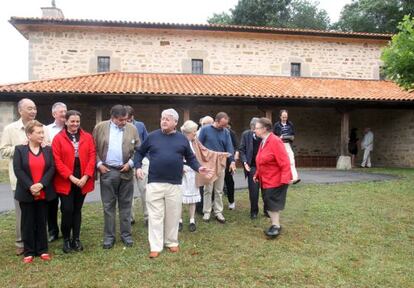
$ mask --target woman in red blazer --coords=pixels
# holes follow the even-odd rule
[[[262,139],[256,158],[256,173],[254,177],[254,181],[259,182],[262,188],[264,204],[271,219],[272,225],[265,232],[266,235],[273,238],[277,237],[280,233],[281,229],[279,217],[280,215],[280,211],[284,209],[285,205],[288,185],[292,179],[290,167],[290,162],[284,145],[280,138],[279,138],[272,133],[272,124],[270,120],[266,118],[260,118],[256,124],[255,129],[255,134]]]
[[[55,189],[59,196],[61,201],[61,210],[62,214],[61,229],[64,239],[63,250],[66,254],[72,251],[82,251],[83,247],[80,241],[81,215],[81,211],[86,194],[94,190],[94,177],[96,161],[95,145],[92,135],[88,133],[80,128],[80,111],[71,110],[66,113],[66,119],[65,128],[54,137],[52,144],[53,155],[55,160],[56,174],[54,180]]]

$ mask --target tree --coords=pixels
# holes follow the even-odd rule
[[[330,22],[326,11],[318,8],[318,2],[314,3],[307,0],[239,0],[238,4],[228,13],[215,14],[207,21],[212,24],[230,24],[237,25],[264,26],[298,28],[317,29],[324,30],[328,28]]]
[[[329,28],[330,20],[328,13],[324,10],[318,8],[318,3],[312,3],[306,0],[297,0],[292,3],[290,10],[290,18],[288,26],[292,28],[304,28],[311,29],[326,30]]]
[[[398,25],[399,33],[393,36],[390,45],[384,49],[381,58],[384,63],[384,71],[387,77],[395,82],[406,90],[414,91],[414,17],[406,15],[401,23]]]
[[[353,0],[352,3],[345,5],[341,12],[341,16],[337,23],[333,24],[332,28],[344,31],[386,33],[395,33],[397,30],[397,26],[404,16],[408,14],[414,15],[414,7],[413,0]]]

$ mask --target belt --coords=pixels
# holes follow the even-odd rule
[[[103,164],[104,166],[110,169],[117,170],[121,170],[123,167],[123,165],[117,166],[107,165],[109,164]]]

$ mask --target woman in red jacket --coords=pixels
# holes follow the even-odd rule
[[[80,128],[80,111],[71,110],[66,113],[66,119],[65,128],[54,137],[52,145],[53,155],[55,160],[56,174],[54,180],[55,189],[59,196],[61,201],[61,210],[62,214],[61,229],[64,239],[63,248],[63,252],[68,253],[72,251],[82,251],[83,247],[80,241],[81,215],[81,211],[86,194],[94,190],[94,178],[96,159],[95,147],[92,135],[86,132]]]
[[[272,224],[265,232],[266,235],[273,238],[277,237],[280,233],[281,229],[279,217],[280,215],[280,211],[284,209],[285,205],[288,186],[292,178],[290,167],[290,162],[284,145],[280,138],[279,138],[272,133],[272,124],[270,120],[266,118],[260,118],[256,124],[255,129],[255,134],[262,139],[256,158],[256,173],[254,177],[254,181],[259,182],[263,191],[263,199],[267,208]]]

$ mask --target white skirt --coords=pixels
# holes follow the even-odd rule
[[[201,201],[201,195],[200,197],[199,187],[196,186],[196,182],[195,180],[196,176],[196,172],[186,165],[184,165],[184,172],[182,180],[182,186],[181,184],[183,195],[183,204],[191,204],[196,203]]]

